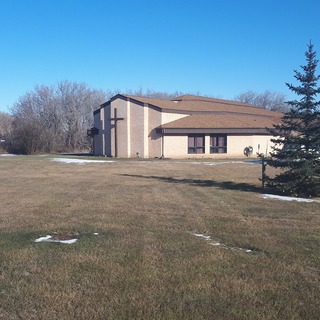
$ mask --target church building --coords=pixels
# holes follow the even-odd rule
[[[157,99],[120,94],[118,94],[102,105],[94,113],[94,127],[90,131],[94,141],[94,155],[99,156],[130,158],[201,158],[234,157],[244,156],[244,151],[248,150],[254,154],[270,152],[272,144],[271,140],[272,136],[266,128],[273,128],[273,124],[281,122],[282,114],[244,103],[190,95],[185,95],[171,99]]]

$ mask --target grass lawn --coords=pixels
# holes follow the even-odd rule
[[[0,157],[0,319],[180,319],[320,319],[320,203],[289,202],[262,198],[259,180],[262,165],[227,162],[223,164],[209,165],[205,162],[169,160],[122,160],[111,162],[78,164],[52,161],[50,156],[28,156]],[[75,244],[34,242],[38,237],[47,235],[71,235],[80,238]]]

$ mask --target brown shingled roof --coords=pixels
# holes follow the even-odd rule
[[[244,128],[272,128],[273,124],[277,124],[281,121],[281,117],[268,117],[256,115],[234,115],[230,114],[222,115],[218,114],[210,115],[192,115],[164,124],[158,128],[179,128],[188,129],[193,128],[195,129],[200,128],[209,129]]]
[[[169,110],[167,111],[187,112],[195,114],[198,113],[226,113],[249,114],[253,114],[272,117],[282,116],[282,114],[277,112],[272,111],[259,107],[244,103],[233,101],[189,95],[185,95],[175,98],[171,100],[160,99],[156,99],[144,97],[127,95],[121,95],[133,100],[152,105],[161,109],[164,111]]]

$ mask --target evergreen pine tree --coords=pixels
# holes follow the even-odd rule
[[[301,66],[303,72],[294,71],[295,77],[300,84],[296,86],[286,83],[290,90],[300,96],[300,100],[287,101],[290,106],[290,110],[283,115],[282,123],[275,125],[273,131],[274,137],[272,140],[275,144],[272,151],[267,159],[268,165],[276,168],[280,168],[280,173],[274,177],[266,176],[266,182],[267,186],[288,195],[309,197],[316,196],[320,196],[320,101],[316,99],[320,92],[320,88],[317,84],[320,76],[315,74],[318,61],[316,58],[316,53],[313,49],[313,45],[310,41],[305,55],[307,63],[305,66]]]

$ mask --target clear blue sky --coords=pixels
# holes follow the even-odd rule
[[[267,90],[285,93],[290,100],[293,94],[287,89],[285,82],[295,83],[293,70],[306,63],[304,53],[311,38],[320,59],[320,0],[128,0],[0,0],[0,111],[6,111],[21,96],[38,84],[54,85],[63,80],[87,83],[89,87],[100,89],[118,89],[123,92],[128,90],[147,89],[170,92],[179,91],[213,95],[225,99],[233,99],[235,95],[248,90],[260,92]]]

